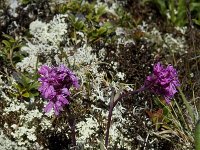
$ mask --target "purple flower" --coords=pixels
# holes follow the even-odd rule
[[[71,86],[74,86],[75,88],[79,88],[78,80],[74,73],[69,69],[63,65],[61,65],[57,67],[49,67],[45,65],[44,65],[42,66],[41,66],[38,72],[41,76],[38,80],[41,82],[41,85],[38,90],[40,91],[42,96],[49,101],[49,102],[44,109],[45,112],[47,113],[53,108],[55,112],[56,115],[59,115],[59,113],[62,109],[63,111],[63,106],[69,104],[69,98],[70,92],[69,90]]]
[[[170,99],[173,98],[174,95],[177,91],[176,87],[180,86],[180,81],[179,83],[177,72],[175,68],[174,69],[172,65],[167,65],[169,66],[165,67],[158,62],[158,63],[154,65],[153,72],[153,74],[149,76],[148,75],[145,82],[145,86],[152,92],[156,94],[162,95],[165,99],[167,103],[170,103]]]

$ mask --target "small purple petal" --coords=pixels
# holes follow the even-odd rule
[[[60,111],[58,107],[54,106],[55,115],[58,116],[59,115],[59,111]]]
[[[64,95],[68,96],[70,95],[70,92],[67,88],[63,88],[62,90],[62,94],[66,94]]]
[[[167,104],[170,104],[170,98],[165,96],[164,97]]]
[[[49,73],[50,69],[48,66],[44,65],[38,70],[39,74],[43,75],[47,75]]]
[[[54,103],[53,105],[53,102],[50,101],[46,106],[44,109],[45,112],[48,113],[50,112],[53,107]]]
[[[54,110],[56,115],[59,115],[60,110],[63,110],[62,105],[63,104],[59,101],[56,101],[55,105],[54,103]]]
[[[64,104],[69,104],[69,101],[62,95],[58,95],[57,98],[57,100],[63,103]]]
[[[47,99],[52,99],[56,94],[53,86],[50,85],[48,88],[47,86],[44,92],[44,97]]]

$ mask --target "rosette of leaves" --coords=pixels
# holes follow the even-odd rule
[[[69,15],[71,25],[74,30],[74,32],[77,31],[81,31],[87,34],[88,38],[91,42],[95,42],[94,41],[108,37],[114,32],[113,24],[110,22],[106,21],[111,15],[110,13],[108,16],[108,11],[107,13],[104,4],[96,9],[95,8],[95,3],[93,3],[78,1],[75,0],[67,3],[61,4],[58,6],[57,11],[60,13],[68,13]],[[74,35],[76,34],[72,34],[72,36]]]
[[[33,78],[25,76],[25,75],[14,72],[13,75],[14,79],[15,77],[16,83],[12,86],[14,87],[16,91],[11,93],[16,97],[22,99],[20,98],[24,99],[31,98],[35,97],[39,95],[38,88],[40,84],[39,83],[36,79],[35,81],[33,76]]]
[[[15,65],[18,61],[19,63],[25,55],[25,53],[23,53],[20,51],[21,45],[22,47],[21,41],[17,40],[15,40],[12,36],[5,34],[4,33],[3,38],[4,38],[1,43],[2,43],[2,47],[0,49],[0,64],[2,64],[2,66],[6,66],[7,68],[11,66],[14,67],[11,69],[15,69]]]

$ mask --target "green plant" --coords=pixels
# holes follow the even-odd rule
[[[165,132],[164,134],[162,133],[162,138],[166,138],[165,133],[168,134],[174,135],[180,138],[184,143],[182,144],[186,145],[186,143],[195,143],[195,146],[197,150],[199,150],[199,145],[200,145],[199,141],[200,133],[200,128],[199,121],[197,122],[198,118],[198,114],[196,114],[198,111],[196,106],[189,103],[186,97],[182,91],[180,87],[178,87],[178,88],[180,95],[178,103],[176,99],[174,99],[170,105],[166,105],[163,100],[159,98],[155,99],[155,104],[159,107],[158,111],[150,112],[152,111],[146,111],[153,124],[154,125],[155,125],[156,132],[152,132],[157,136],[161,135],[159,129],[160,129],[164,130],[162,131],[161,132]],[[177,145],[176,148],[182,148],[180,147],[184,145]],[[196,123],[195,132],[193,132],[193,130]],[[173,142],[172,140],[167,138],[169,141]]]
[[[31,3],[36,3],[40,1],[37,0],[20,0],[23,5],[27,5]]]
[[[180,149],[183,148],[183,145],[188,148],[191,146],[187,147],[188,144],[194,143],[193,130],[193,124],[194,123],[190,124],[188,119],[186,119],[185,114],[186,116],[184,109],[183,111],[183,107],[184,106],[180,107],[180,102],[177,102],[174,98],[170,105],[166,105],[163,99],[157,98],[156,97],[155,102],[159,109],[157,110],[159,111],[149,112],[151,113],[147,112],[147,113],[150,118],[152,122],[155,127],[155,131],[151,133],[154,134],[156,136],[160,137],[176,145],[176,149]],[[177,137],[182,140],[182,144],[176,144],[173,138],[172,139],[168,137]]]
[[[192,17],[192,19],[196,25],[200,26],[200,12],[199,14],[200,8],[200,2],[194,2],[190,4],[190,8],[193,13],[195,14],[194,17],[193,19]]]
[[[63,13],[69,12],[67,13],[71,14],[69,16],[70,20],[69,20],[73,29],[71,34],[76,40],[76,31],[81,31],[88,34],[87,35],[87,36],[90,42],[98,41],[104,37],[105,37],[106,40],[113,31],[114,33],[114,26],[110,21],[106,21],[108,15],[105,8],[107,8],[103,5],[96,8],[94,3],[83,2],[79,1],[71,1],[71,2],[64,4],[61,5],[59,9],[60,12]]]
[[[20,61],[21,61],[25,54],[26,53],[22,53],[19,49],[20,49],[22,45],[21,46],[21,41],[17,40],[15,40],[12,36],[5,34],[3,36],[5,39],[1,42],[3,46],[2,47],[0,50],[0,59],[1,57],[0,61],[7,66],[11,65],[15,70],[15,64]]]
[[[32,77],[29,77],[22,74],[16,73],[13,74],[13,75],[16,81],[16,83],[12,86],[14,87],[16,91],[12,92],[13,95],[18,98],[32,98],[39,95],[38,89],[39,85],[39,82],[36,80],[37,74]]]
[[[196,125],[195,130],[195,148],[196,150],[200,150],[200,120],[199,120]]]
[[[98,28],[94,28],[91,30],[87,30],[88,34],[88,36],[91,42],[96,41],[104,37],[106,37],[110,35],[112,33],[114,28],[113,27],[111,23],[107,22],[105,23],[100,27]]]
[[[156,6],[156,7],[162,16],[163,16],[169,21],[167,22],[174,24],[172,25],[180,26],[184,26],[187,24],[188,24],[187,14],[188,12],[186,11],[190,11],[192,15],[193,18],[192,18],[195,24],[200,25],[200,20],[199,22],[200,16],[199,17],[200,11],[200,2],[199,2],[196,0],[191,0],[189,4],[189,10],[187,10],[187,5],[188,5],[185,0],[176,0],[178,1],[170,0],[143,0],[143,3],[150,3]]]
[[[89,22],[91,23],[94,22],[98,23],[99,22],[101,17],[102,17],[102,15],[106,14],[105,6],[101,6],[97,8],[96,9],[94,3],[91,3],[79,1],[72,1],[70,2],[69,2],[65,4],[61,4],[58,9],[59,12],[62,13],[70,12],[72,14],[77,17],[77,16],[81,16]]]
[[[117,17],[116,21],[117,19],[116,24],[119,26],[129,28],[133,27],[133,25],[138,25],[141,20],[139,19],[138,21],[133,19],[131,15],[129,14],[131,13],[126,12],[122,7],[118,7],[116,10]]]

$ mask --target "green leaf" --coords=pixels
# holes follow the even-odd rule
[[[106,13],[105,7],[106,8],[105,6],[100,6],[97,11],[97,15],[100,16],[101,16]]]
[[[193,123],[195,122],[195,117],[192,106],[190,104],[187,100],[185,96],[180,87],[178,87],[178,90],[180,94],[184,104],[185,104],[187,110],[189,114],[192,119]]]
[[[195,138],[194,136],[195,142],[195,150],[200,150],[200,120],[199,120],[196,125],[195,130]]]
[[[104,35],[102,34],[106,33],[107,29],[106,27],[102,27],[97,30],[98,35]]]
[[[167,106],[163,108],[163,115],[166,116],[169,114],[169,108]]]
[[[87,18],[90,22],[91,21],[93,17],[92,13],[90,13],[86,16],[86,20]]]
[[[32,84],[32,80],[24,75],[22,75],[22,82],[23,80],[22,85],[23,83],[24,87],[28,87],[30,84],[31,82]]]
[[[78,31],[83,29],[85,25],[83,21],[76,21],[74,25],[75,29],[78,30]]]
[[[12,36],[5,34],[1,35],[10,41],[8,42],[14,42],[12,43],[16,42],[14,38]]]
[[[166,15],[167,11],[167,7],[165,1],[166,0],[154,0],[154,4],[158,7],[160,12],[163,16]]]
[[[30,0],[21,0],[21,3],[26,5],[26,4],[30,3]]]
[[[29,86],[30,91],[31,90],[34,89],[38,89],[38,88],[40,84],[39,82],[35,82]]]
[[[174,2],[175,4],[174,0],[170,0],[169,3],[169,7],[171,19],[172,23],[175,23],[176,20],[175,11],[176,10],[174,4],[175,6]]]
[[[198,19],[191,19],[195,22],[194,23],[200,26],[200,20]]]
[[[190,11],[198,11],[199,13],[200,7],[200,2],[192,2],[194,3],[190,3]]]
[[[29,97],[31,98],[39,95],[39,92],[34,92],[36,93],[29,93]]]
[[[17,46],[13,46],[13,50],[18,49],[22,47],[21,45],[15,45]]]
[[[31,95],[27,92],[26,92],[22,94],[22,96],[27,98]]]
[[[24,91],[23,90],[22,86],[19,84],[14,84],[13,86],[20,92]]]
[[[11,46],[10,42],[6,40],[2,40],[2,42],[5,46],[7,48],[11,48]]]

